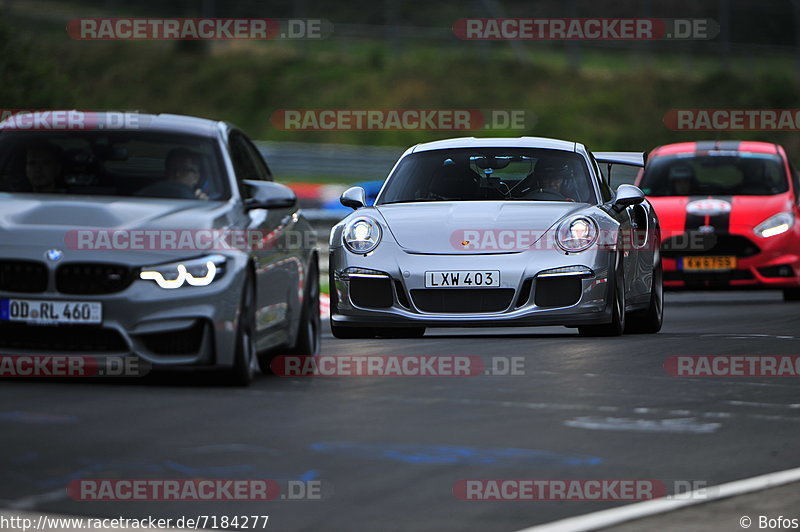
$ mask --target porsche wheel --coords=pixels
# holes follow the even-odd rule
[[[631,314],[627,318],[625,333],[637,333],[652,334],[657,333],[661,330],[663,322],[663,271],[660,260],[657,267],[653,272],[653,277],[649,307],[644,311],[639,311]]]
[[[625,310],[625,301],[624,276],[621,259],[617,255],[617,264],[615,270],[615,275],[611,277],[610,282],[611,282],[610,291],[613,295],[611,303],[612,307],[612,315],[611,322],[607,324],[582,326],[578,327],[581,336],[621,336],[625,330],[626,313]]]

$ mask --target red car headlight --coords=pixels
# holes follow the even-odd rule
[[[787,212],[783,212],[772,216],[759,224],[754,229],[754,233],[759,236],[765,238],[778,235],[787,232],[794,225],[794,217],[792,213]]]

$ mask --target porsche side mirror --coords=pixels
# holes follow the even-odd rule
[[[361,187],[356,186],[348,189],[340,196],[340,201],[343,206],[349,207],[355,210],[362,208],[366,205],[366,195],[365,190]]]
[[[641,189],[633,185],[625,184],[621,184],[617,189],[615,197],[612,204],[613,208],[620,211],[630,206],[642,203],[645,198],[645,196]]]

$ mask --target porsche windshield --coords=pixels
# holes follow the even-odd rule
[[[772,195],[788,192],[788,182],[779,156],[770,154],[739,152],[738,155],[729,155],[673,156],[654,158],[645,171],[640,187],[646,195],[653,196],[728,195]]]
[[[579,154],[559,150],[494,148],[472,149],[462,148],[458,149],[425,151],[405,156],[391,176],[378,204],[409,202],[503,200],[536,201],[553,201],[595,203],[596,197],[585,161]]]
[[[135,131],[100,132],[3,132],[0,136],[0,192],[127,196],[183,199],[224,200],[231,196],[223,173],[218,148],[213,140],[196,136]]]

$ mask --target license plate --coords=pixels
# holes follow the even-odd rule
[[[425,271],[425,288],[465,288],[488,287],[498,287],[500,284],[500,271]]]
[[[102,306],[101,302],[51,301],[16,299],[0,299],[0,320],[38,324],[102,324]]]
[[[735,269],[737,265],[737,259],[733,256],[699,256],[697,257],[684,257],[682,260],[682,268],[684,271],[703,270],[707,271],[716,270],[718,271]]]

